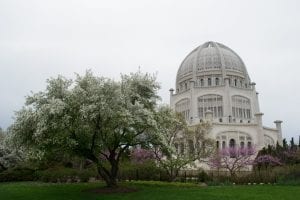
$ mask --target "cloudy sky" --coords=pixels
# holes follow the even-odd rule
[[[284,137],[294,136],[298,139],[300,132],[299,118],[300,114],[300,95],[299,91],[300,83],[300,22],[299,1],[283,0],[249,0],[216,0],[179,1],[173,0],[151,0],[147,1],[137,0],[104,1],[96,0],[25,0],[0,0],[0,127],[7,128],[13,121],[14,111],[19,110],[24,103],[24,97],[32,91],[36,92],[45,89],[45,79],[61,74],[70,78],[74,78],[74,72],[83,74],[86,69],[91,69],[98,75],[119,79],[120,73],[127,73],[136,71],[140,65],[143,72],[158,73],[158,80],[162,86],[160,93],[163,103],[169,103],[169,88],[174,87],[176,72],[181,62],[188,53],[200,44],[210,40],[220,42],[228,46],[238,53],[245,62],[252,81],[257,82],[257,89],[260,94],[260,103],[261,111],[265,114],[263,119],[265,125],[275,127],[273,120],[280,119],[284,121],[283,125]]]

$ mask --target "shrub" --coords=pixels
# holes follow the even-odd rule
[[[202,171],[198,173],[198,182],[207,182],[211,180],[211,179],[207,173],[203,170]]]
[[[142,163],[133,163],[129,161],[125,161],[121,163],[120,168],[119,179],[124,180],[167,180],[167,176],[165,172],[158,167],[157,166],[154,161],[150,160]]]
[[[15,168],[9,169],[1,173],[0,174],[0,182],[18,181],[33,181],[35,178],[35,170],[29,168],[25,168],[17,167]]]
[[[37,171],[36,174],[37,179],[42,181],[45,182],[76,182],[80,181],[82,182],[86,182],[88,181],[90,177],[94,177],[98,176],[94,168],[90,168],[81,170],[63,167],[59,166],[61,167],[56,167],[47,169],[42,171]]]
[[[290,185],[300,185],[300,164],[296,164],[298,165],[292,165],[281,167],[279,167],[274,170],[278,177],[278,182],[279,184]]]

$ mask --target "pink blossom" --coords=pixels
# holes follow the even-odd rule
[[[223,148],[221,149],[210,159],[208,164],[213,168],[220,169],[224,169],[229,171],[232,176],[234,176],[236,172],[237,171],[248,167],[252,165],[254,160],[255,150],[253,147],[244,148],[240,147],[239,148],[233,147],[229,147],[227,148]]]
[[[276,157],[274,157],[270,155],[263,155],[259,156],[255,159],[254,164],[257,165],[273,166],[282,165],[282,164],[278,158]]]
[[[155,158],[155,155],[153,151],[145,149],[139,148],[134,148],[130,153],[131,160],[136,163],[142,163],[144,162]]]

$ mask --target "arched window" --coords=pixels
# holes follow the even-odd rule
[[[200,96],[198,99],[198,115],[200,119],[205,117],[205,112],[209,110],[213,112],[213,117],[215,118],[219,118],[223,117],[223,100],[222,96],[213,94],[208,95]]]
[[[235,140],[234,139],[230,139],[229,144],[230,149],[229,153],[231,158],[233,158],[237,156],[236,154],[235,145]]]
[[[226,142],[224,140],[222,143],[222,148],[223,150],[226,146]]]
[[[186,98],[187,99],[183,99],[179,101],[175,104],[175,111],[182,114],[183,117],[187,120],[189,120],[190,108],[190,100]]]
[[[208,78],[208,86],[211,86],[212,84],[211,78]]]
[[[252,147],[252,143],[249,141],[248,140],[247,147],[250,148]]]
[[[234,86],[237,86],[237,79],[234,79]]]
[[[273,145],[275,144],[273,139],[269,136],[268,135],[264,135],[264,141],[265,147],[271,146],[275,146]]]
[[[251,119],[251,108],[250,99],[247,98],[242,96],[234,95],[236,96],[232,96],[232,114],[233,118],[244,119]],[[240,120],[241,124],[243,121]]]
[[[219,149],[219,141],[217,141],[216,144],[216,148]]]
[[[240,143],[240,148],[243,149],[244,149],[245,144],[244,143],[242,140]],[[247,153],[245,151],[241,151],[241,154],[244,155]]]
[[[200,79],[200,86],[203,87],[204,85],[204,79]]]
[[[185,90],[187,90],[187,83],[185,81]]]
[[[219,84],[219,78],[216,78],[215,81],[215,85],[218,86]]]
[[[229,143],[229,147],[232,148],[236,147],[235,146],[235,140],[234,139],[230,139]]]
[[[241,142],[240,143],[240,147],[243,149],[245,145],[243,141]]]

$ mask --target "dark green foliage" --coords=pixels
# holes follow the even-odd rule
[[[203,170],[200,172],[199,171],[198,178],[198,182],[207,182],[211,180],[211,179],[207,173]]]
[[[275,169],[275,171],[278,177],[278,182],[279,184],[290,185],[300,185],[300,164],[296,164],[298,165],[286,166],[279,168]]]
[[[61,182],[86,182],[92,177],[97,177],[97,173],[96,168],[92,167],[93,168],[83,169],[81,170],[72,168],[60,167],[53,167],[55,168],[50,168],[46,170],[36,172],[36,179],[45,182],[54,182],[52,183]]]
[[[290,143],[290,149],[292,150],[296,150],[297,148],[297,147],[294,142],[294,138],[292,136]]]
[[[119,179],[122,180],[148,180],[157,180],[155,181],[162,180],[168,180],[165,171],[159,168],[153,160],[149,160],[149,161],[141,163],[133,163],[129,161],[123,161],[120,166]]]
[[[290,142],[290,145],[288,145],[286,139],[283,140],[283,146],[281,146],[277,143],[275,147],[269,145],[266,149],[265,147],[261,150],[258,153],[257,157],[264,155],[270,155],[276,158],[278,158],[283,165],[288,165],[299,164],[300,162],[300,148],[297,148],[297,147],[294,142],[294,141],[293,137]]]
[[[12,168],[5,171],[1,173],[0,174],[0,182],[21,181],[32,181],[36,178],[35,175],[35,170],[29,168],[25,168],[17,167],[16,168]]]
[[[286,149],[284,150],[288,149],[288,145],[286,139],[284,137],[283,142],[283,149]]]

